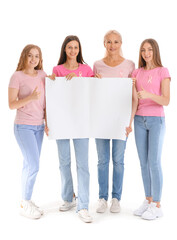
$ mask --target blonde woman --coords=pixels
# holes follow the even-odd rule
[[[119,32],[112,30],[105,34],[104,39],[104,46],[106,50],[106,54],[104,58],[100,60],[95,62],[93,70],[96,77],[101,78],[101,77],[118,78],[130,77],[135,67],[133,62],[124,58],[122,54],[122,48],[121,50],[122,42],[122,38]],[[98,213],[102,213],[106,211],[107,207],[108,194],[109,184],[108,180],[109,178],[109,172],[110,150],[110,145],[111,139],[96,139],[96,144],[98,156],[98,171],[99,193],[99,198],[97,210]],[[126,146],[126,141],[114,139],[112,139],[112,149],[113,171],[112,194],[112,201],[110,209],[111,212],[116,213],[120,212],[120,203],[122,192],[123,179],[124,171],[124,154]],[[131,126],[134,114],[136,110],[136,104],[133,104],[132,119],[131,117],[130,125],[127,129],[127,137],[131,130]]]
[[[39,168],[39,160],[43,138],[44,130],[45,93],[44,88],[44,83],[46,74],[43,70],[42,61],[42,55],[41,50],[38,46],[34,45],[28,45],[23,49],[16,71],[12,76],[10,80],[9,87],[9,105],[10,109],[15,109],[17,110],[14,128],[15,137],[23,155],[22,184],[22,200],[20,206],[20,212],[23,216],[34,219],[40,218],[43,213],[41,209],[34,204],[31,200],[32,193],[36,178]]]

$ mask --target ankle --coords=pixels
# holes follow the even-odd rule
[[[147,199],[149,204],[153,201],[152,197],[146,197],[146,201]]]
[[[160,202],[156,202],[154,201],[152,202],[156,203],[156,207],[159,208],[161,207]]]

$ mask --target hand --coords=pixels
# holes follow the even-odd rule
[[[145,88],[141,87],[142,89],[142,91],[137,92],[137,95],[139,99],[146,99],[150,97],[150,93],[143,89]]]
[[[73,72],[65,76],[67,80],[71,80],[73,77],[77,77],[77,75]]]
[[[101,75],[97,73],[97,75],[96,73],[94,77],[97,78],[101,79],[103,77]]]
[[[56,75],[54,74],[56,73],[52,73],[52,75],[46,76],[52,80],[55,80]]]
[[[32,94],[30,96],[31,100],[38,100],[40,98],[41,92],[37,92],[38,87],[36,87]]]
[[[132,132],[132,127],[130,126],[128,127],[126,127],[126,137],[128,137],[129,133]]]
[[[49,129],[47,125],[46,124],[44,130],[47,136],[49,136]]]
[[[136,78],[132,78],[132,84],[135,85],[136,83]]]

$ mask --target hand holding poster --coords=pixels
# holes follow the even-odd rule
[[[132,101],[132,80],[129,78],[104,78],[100,79],[96,78],[88,78],[76,77],[67,82],[65,77],[57,77],[55,82],[46,77],[46,99],[47,121],[49,132],[49,139],[88,138],[122,139],[126,140],[125,131],[126,128],[129,124],[131,115]]]

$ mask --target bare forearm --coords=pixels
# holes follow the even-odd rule
[[[12,109],[18,109],[24,106],[32,101],[31,96],[27,96],[29,97],[23,98],[25,99],[15,100],[9,103],[9,108]]]
[[[10,88],[9,89],[9,108],[12,109],[18,109],[25,106],[27,104],[31,102],[32,101],[37,100],[41,97],[40,96],[41,93],[37,91],[37,87],[38,88],[37,86],[34,91],[33,90],[32,94],[24,98],[19,100],[18,98],[18,94],[19,90],[18,89]]]
[[[135,115],[137,110],[138,104],[138,99],[133,99],[132,104],[132,110],[130,122],[130,126],[131,126]]]
[[[47,120],[46,109],[45,107],[44,114],[45,124],[47,127]]]
[[[131,115],[130,124],[129,125],[131,126],[135,115],[137,110],[138,105],[138,101],[137,92],[135,86],[136,85],[133,85],[132,92],[132,111]]]
[[[157,95],[149,92],[147,91],[143,88],[142,87],[142,91],[140,91],[136,94],[138,94],[138,98],[141,99],[150,99],[156,103],[163,106],[167,106],[169,104],[170,98],[170,79],[168,78],[166,79],[164,79],[161,84],[161,95]]]
[[[149,98],[153,101],[160,105],[167,106],[168,105],[170,100],[169,97],[156,95],[151,93],[149,93]]]

